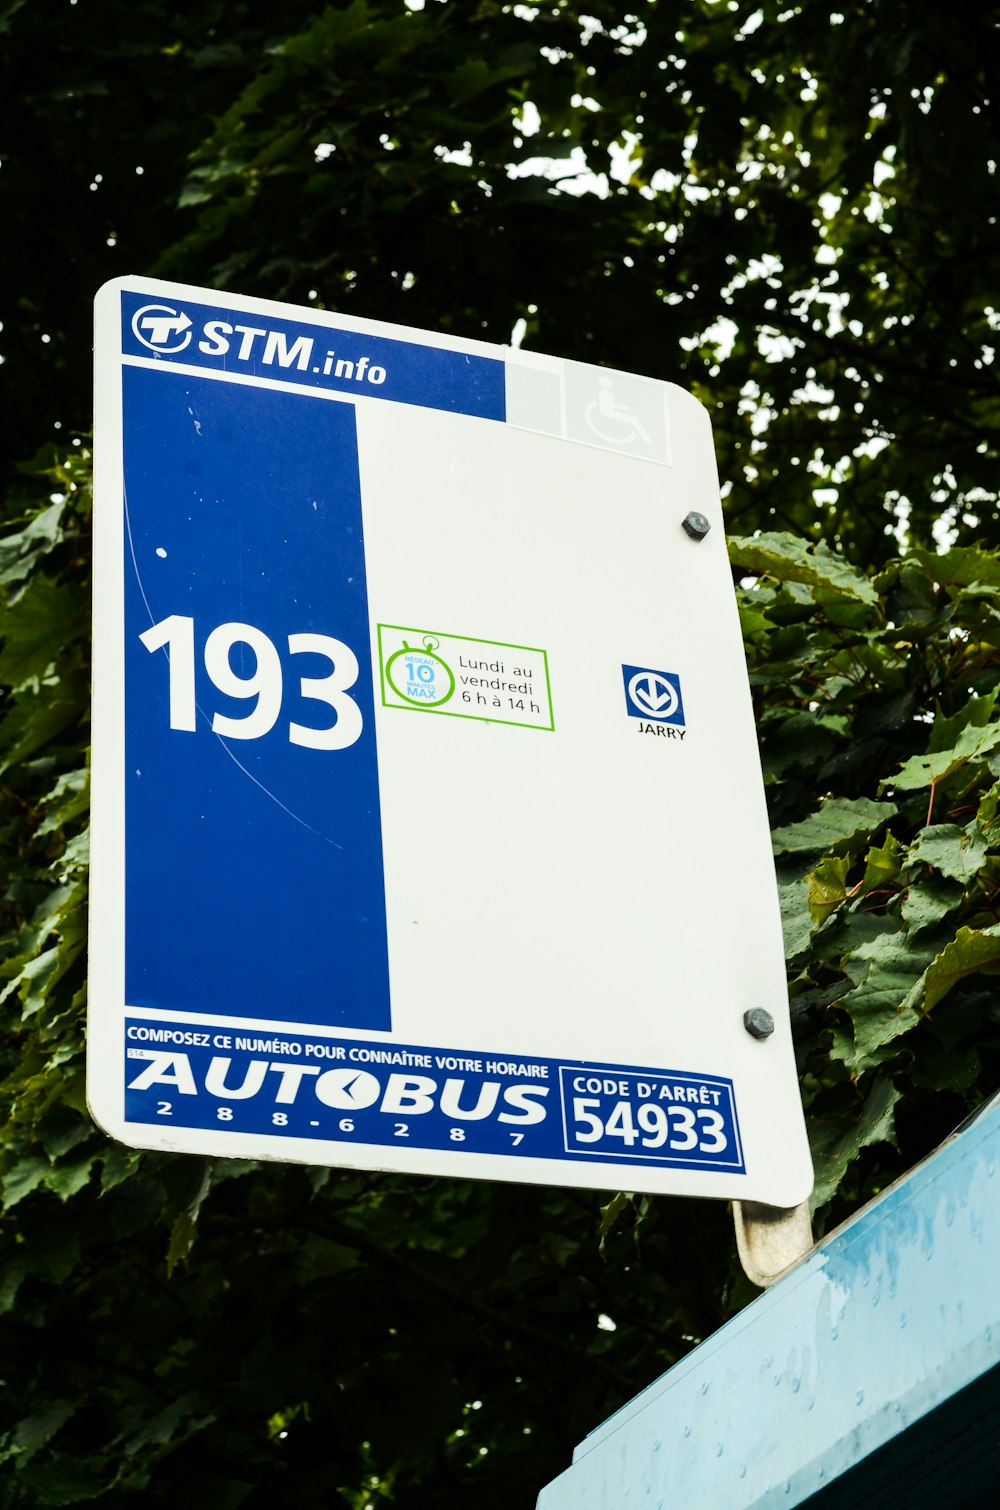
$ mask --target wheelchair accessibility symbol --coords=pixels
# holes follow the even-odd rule
[[[628,716],[678,725],[685,725],[685,718],[679,677],[675,674],[641,667],[622,665]]]
[[[599,378],[599,391],[597,397],[589,402],[585,410],[585,419],[588,427],[605,445],[628,446],[638,439],[648,446],[652,445],[651,437],[640,419],[628,405],[615,398],[612,376],[602,374]]]
[[[667,394],[668,385],[633,374],[616,372],[576,362],[565,362],[563,366],[564,393],[564,435],[568,439],[622,456],[634,457],[660,465],[670,465],[671,456]]]

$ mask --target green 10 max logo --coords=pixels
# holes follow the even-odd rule
[[[451,698],[455,690],[455,677],[447,663],[435,653],[440,643],[433,635],[423,636],[423,649],[412,649],[404,639],[402,648],[389,657],[385,670],[386,678],[393,691],[406,702],[426,707],[439,707]]]

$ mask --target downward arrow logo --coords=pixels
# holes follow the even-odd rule
[[[679,680],[675,675],[646,668],[623,666],[628,703],[628,710],[632,716],[672,721],[678,723],[684,723]]]
[[[649,675],[644,681],[636,684],[633,695],[636,701],[642,703],[648,712],[657,713],[676,699],[672,689],[668,686],[663,692],[657,691],[663,684],[656,677]]]

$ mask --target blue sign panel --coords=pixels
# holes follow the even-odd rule
[[[125,429],[126,995],[134,1006],[380,1029],[390,1028],[385,906],[364,547],[353,405],[126,366],[123,372]]]
[[[722,1077],[556,1061],[530,1055],[515,1059],[495,1053],[284,1034],[213,1029],[191,1030],[167,1021],[128,1018],[125,1027],[126,1116],[147,1125],[192,1127],[241,1135],[260,1134],[337,1142],[509,1156],[517,1160],[578,1158],[619,1164],[742,1173],[745,1169],[731,1081]]]
[[[184,300],[165,301],[127,292],[122,293],[122,352],[127,356],[175,362],[227,375],[256,377],[358,397],[374,397],[500,421],[505,419],[504,362],[438,347],[343,329],[326,328],[273,315],[257,316]]]

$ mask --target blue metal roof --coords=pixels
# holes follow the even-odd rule
[[[949,1500],[961,1506],[1000,1505],[1000,1114],[999,1097],[936,1152],[829,1237],[807,1259],[588,1437],[575,1452],[573,1466],[541,1491],[537,1510],[765,1510],[809,1504],[825,1510],[868,1505],[917,1507]]]

